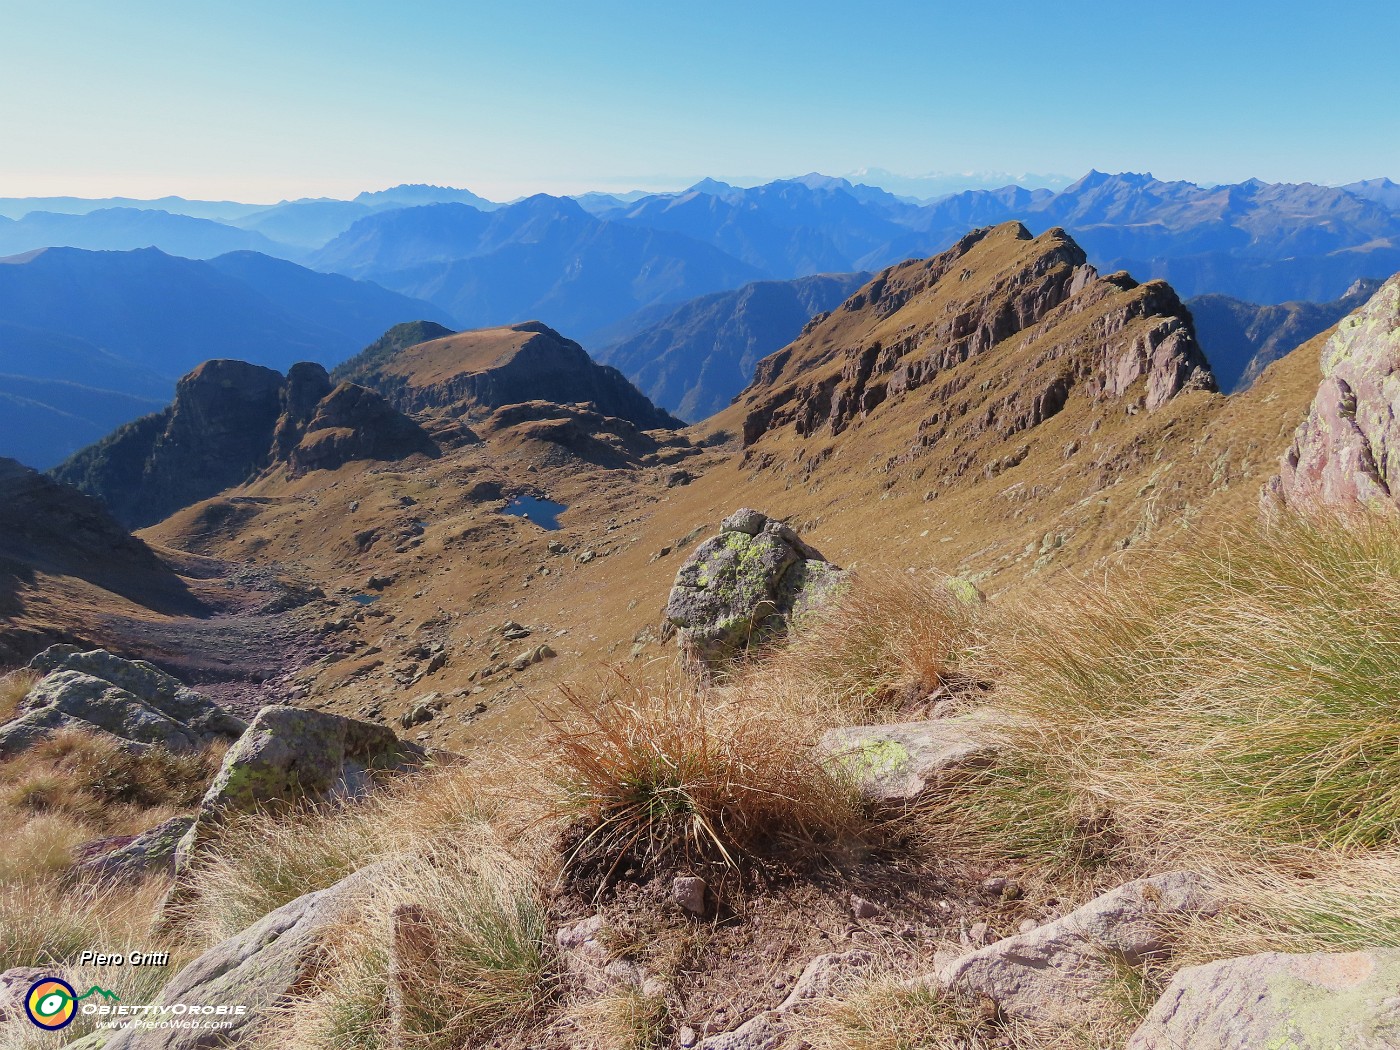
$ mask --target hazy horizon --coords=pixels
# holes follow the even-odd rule
[[[1032,4],[887,6],[863,12],[830,2],[747,5],[725,0],[697,9],[646,9],[614,1],[587,7],[543,2],[524,23],[515,8],[430,1],[397,9],[314,0],[294,5],[252,0],[234,10],[151,0],[116,6],[96,0],[54,0],[0,16],[10,46],[0,73],[0,113],[7,139],[0,161],[0,195],[161,197],[268,202],[322,196],[344,198],[369,188],[416,182],[464,187],[498,201],[529,194],[678,189],[704,176],[742,171],[755,181],[808,172],[1051,172],[1070,179],[1090,170],[1152,172],[1164,180],[1344,183],[1400,173],[1400,119],[1384,101],[1400,93],[1400,69],[1388,51],[1400,28],[1398,9],[1370,10],[1364,24],[1301,4],[1214,4],[1190,0],[1156,12]]]

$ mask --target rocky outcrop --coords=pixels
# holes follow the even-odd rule
[[[601,415],[620,418],[643,430],[679,428],[683,423],[656,407],[616,369],[596,363],[580,345],[536,320],[508,326],[464,332],[346,363],[343,374],[384,394],[400,410],[413,413],[444,413],[482,419],[501,407],[532,401],[548,401],[559,405],[585,404]]]
[[[436,448],[424,432],[372,392],[344,384],[332,390],[329,377],[320,364],[296,364],[285,378],[274,370],[230,359],[205,362],[178,382],[174,402],[162,412],[135,421],[76,454],[53,471],[54,477],[102,499],[120,521],[132,528],[153,524],[179,509],[249,480],[276,463],[295,470],[335,468],[354,458],[398,459],[418,452],[432,454]]]
[[[758,511],[744,507],[723,521],[720,534],[702,543],[679,569],[664,615],[678,630],[678,642],[684,667],[698,678],[706,681],[737,655],[781,634],[791,620],[818,607],[843,582],[845,574],[802,540],[792,528]]]
[[[1386,282],[1365,306],[1343,319],[1322,349],[1321,363],[1323,378],[1306,420],[1299,427],[1290,448],[1283,457],[1279,473],[1270,483],[1266,494],[1272,499],[1299,509],[1322,507],[1360,507],[1380,511],[1394,511],[1400,504],[1400,374],[1400,278],[1400,274]]]
[[[296,804],[362,797],[381,779],[420,766],[427,756],[420,746],[400,739],[384,726],[328,713],[283,706],[265,706],[229,751],[201,803],[195,823],[180,842],[176,868],[182,870],[199,850],[216,835],[218,826],[231,815]]]
[[[74,729],[118,738],[126,748],[141,750],[157,745],[171,751],[186,751],[237,738],[246,725],[235,716],[145,661],[127,661],[102,650],[85,652],[73,645],[58,645],[46,650],[33,659],[31,667],[46,674],[24,698],[14,719],[0,727],[0,757],[9,757],[58,730]]]
[[[1226,960],[1180,970],[1127,1045],[1127,1050],[1258,1050],[1265,1047],[1293,1050],[1388,1050],[1400,1044],[1400,949],[1376,949],[1342,954],[1263,954]]]
[[[819,741],[818,751],[827,762],[853,782],[866,800],[883,803],[914,803],[930,795],[961,772],[987,765],[999,751],[992,732],[996,716],[980,711],[972,714],[915,722],[882,725],[841,727],[827,731]]]
[[[1061,919],[1022,934],[998,941],[950,962],[924,982],[958,993],[991,1000],[1006,1017],[1036,1025],[1068,1024],[1086,1017],[1106,995],[1121,966],[1136,967],[1168,957],[1176,925],[1197,916],[1215,914],[1222,904],[1200,877],[1188,872],[1175,872],[1133,881],[1099,897]]]
[[[230,1027],[215,1031],[191,1027],[150,1028],[131,1027],[118,1032],[106,1044],[105,1050],[207,1050],[211,1047],[239,1047],[252,1045],[277,1019],[279,1011],[316,976],[325,959],[321,945],[354,908],[357,898],[368,891],[378,867],[365,868],[329,888],[304,895],[275,910],[239,934],[212,947],[179,971],[161,992],[156,1005],[181,1003],[241,1005],[247,1009],[229,1017]]]

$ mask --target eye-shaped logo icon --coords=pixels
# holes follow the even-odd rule
[[[61,979],[46,977],[32,985],[25,999],[25,1010],[30,1020],[37,1026],[46,1030],[56,1030],[64,1028],[72,1022],[75,1016],[77,995],[72,986]]]

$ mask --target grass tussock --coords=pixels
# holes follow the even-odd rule
[[[532,815],[520,798],[519,773],[493,768],[449,768],[401,780],[364,800],[340,806],[319,806],[277,815],[253,814],[234,819],[221,832],[219,845],[189,874],[188,901],[182,908],[187,926],[212,942],[245,928],[259,917],[308,892],[330,886],[366,865],[408,856],[435,863],[443,856],[474,850],[491,841],[498,827],[506,830],[523,855],[539,855],[541,834],[531,830]]]
[[[664,996],[647,995],[636,987],[624,987],[590,1000],[574,1011],[572,1016],[580,1039],[580,1050],[655,1050],[670,1045],[667,1037],[668,1007]]]
[[[968,683],[967,666],[979,641],[980,605],[961,596],[939,573],[917,574],[887,570],[862,570],[829,606],[796,624],[787,646],[777,649],[738,677],[737,691],[760,694],[768,705],[806,713],[827,725],[896,718],[900,707],[947,687],[957,688]]]
[[[814,1050],[1028,1050],[1049,1045],[1032,1041],[1031,1033],[997,1020],[994,1005],[953,996],[925,985],[907,985],[891,980],[872,982],[841,999],[823,1000],[811,1013],[796,1019],[795,1026]]]
[[[570,858],[574,870],[599,875],[603,885],[630,858],[654,870],[674,865],[715,865],[731,869],[780,857],[816,858],[862,834],[863,821],[850,790],[814,759],[807,735],[782,714],[715,696],[698,697],[669,686],[654,687],[617,674],[598,702],[566,690],[568,705],[551,723],[552,767],[557,771],[560,813],[571,822],[578,840]]]
[[[14,809],[36,813],[61,813],[111,829],[114,818],[127,817],[140,810],[189,808],[197,804],[218,768],[223,750],[219,745],[199,752],[173,753],[157,747],[138,753],[125,750],[116,739],[67,729],[45,738],[16,756],[0,764],[0,803]],[[119,833],[104,829],[103,834]]]
[[[16,717],[20,703],[41,678],[37,672],[22,668],[0,675],[0,724]]]
[[[343,926],[328,945],[318,988],[294,1003],[274,1044],[301,1050],[373,1050],[391,1045],[409,1050],[448,1050],[528,1028],[554,991],[546,940],[550,929],[541,884],[535,872],[499,844],[478,843],[474,849],[437,857],[432,864],[397,863],[384,866],[368,884],[358,919]],[[412,909],[414,929],[404,934],[405,909]]]

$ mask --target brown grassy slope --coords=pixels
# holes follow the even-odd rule
[[[1093,568],[1126,545],[1190,524],[1211,509],[1249,507],[1304,413],[1316,383],[1316,342],[1279,362],[1248,392],[1233,398],[1190,389],[1149,410],[1141,376],[1114,394],[1105,355],[1172,321],[1175,298],[1160,282],[1090,281],[1060,305],[1044,305],[1011,294],[1074,262],[1058,231],[1032,239],[1005,226],[952,266],[923,294],[872,301],[871,286],[761,367],[759,380],[735,407],[692,433],[741,432],[746,416],[784,390],[839,378],[850,348],[886,345],[951,321],[982,338],[976,353],[925,373],[918,384],[888,385],[882,402],[843,417],[837,433],[821,419],[799,428],[775,415],[747,448],[713,448],[683,460],[695,481],[668,488],[672,457],[654,454],[613,469],[590,464],[528,427],[506,427],[435,462],[407,468],[355,465],[294,479],[266,478],[250,489],[236,528],[207,527],[213,503],[184,512],[146,533],[158,541],[223,556],[283,563],[316,579],[338,603],[325,617],[361,619],[335,636],[343,657],[309,670],[310,701],[353,714],[374,710],[395,718],[428,690],[445,694],[446,713],[416,731],[449,748],[515,733],[534,723],[526,697],[551,702],[557,684],[591,674],[601,662],[656,659],[655,671],[670,667],[671,648],[653,639],[669,586],[686,551],[737,506],[748,504],[791,519],[838,564],[941,570],[973,576],[994,592]],[[499,514],[500,502],[469,497],[482,479],[547,495],[569,505],[557,534]],[[482,680],[479,671],[544,640],[560,657]],[[448,665],[405,685],[426,664],[410,654],[424,640],[448,645]],[[347,600],[373,573],[395,577],[375,605],[362,610]],[[1058,376],[1069,379],[1061,410],[1048,415],[1033,395]],[[497,632],[507,617],[537,628],[529,639],[506,643]],[[929,334],[920,353],[936,358],[948,347]],[[562,540],[574,553],[551,557],[549,541]],[[900,274],[889,271],[877,279],[888,290]],[[598,556],[585,564],[572,557],[587,548]],[[905,265],[927,275],[931,263]]]

